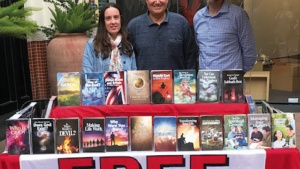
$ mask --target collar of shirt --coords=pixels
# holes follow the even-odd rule
[[[145,17],[147,18],[148,22],[148,26],[155,25],[156,23],[152,21],[150,17],[149,16],[149,11],[147,11]],[[166,17],[165,17],[163,22],[161,23],[168,23],[169,21],[169,12],[170,11],[166,10]]]
[[[224,0],[223,4],[221,8],[218,13],[214,16],[212,17],[215,17],[219,15],[221,13],[227,13],[229,10],[229,5],[230,5],[228,1],[226,0]],[[206,8],[204,13],[202,14],[207,17],[211,17],[209,14],[208,10],[208,6],[204,7]]]

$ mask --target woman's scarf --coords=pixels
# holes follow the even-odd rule
[[[109,36],[112,48],[111,53],[110,62],[109,71],[122,71],[122,65],[120,53],[118,47],[118,46],[121,42],[122,37],[119,33],[114,41],[113,38],[109,35],[107,36]]]

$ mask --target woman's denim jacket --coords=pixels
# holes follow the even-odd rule
[[[93,42],[94,38],[92,38],[86,43],[82,60],[82,73],[99,72],[104,73],[104,72],[109,70],[110,61],[110,57],[106,58],[107,59],[102,59],[101,55],[102,55],[101,51],[98,56],[99,57],[96,57],[96,53],[94,49]],[[120,51],[120,54],[122,62],[122,67],[123,71],[131,70],[135,70],[137,69],[136,64],[135,55],[136,54],[132,53],[131,57],[130,57],[122,52],[120,49],[121,49],[121,43],[118,47]]]

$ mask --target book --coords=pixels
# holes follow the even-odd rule
[[[284,113],[273,113],[272,115],[271,113],[272,123],[272,135],[273,133],[272,142],[272,148],[295,148],[296,146],[296,134],[294,130],[293,125],[292,123],[289,123],[288,114]]]
[[[201,115],[200,118],[200,131],[201,139],[200,144],[201,150],[221,150],[224,148],[223,135],[223,117],[220,115]]]
[[[172,70],[151,70],[151,100],[152,104],[169,104],[173,102],[173,85]]]
[[[271,134],[271,118],[270,114],[248,114],[248,131],[249,145],[249,149],[260,149],[271,148],[272,144],[271,143],[272,132]]]
[[[173,71],[174,75],[173,86],[174,84],[174,92],[173,90],[174,98],[174,103],[177,104],[191,104],[196,102],[196,70],[192,69],[188,69],[186,70],[175,70]]]
[[[220,85],[220,70],[200,70],[198,71],[197,80],[197,85],[198,89],[197,93],[198,93],[197,97],[197,101],[201,103],[202,102],[206,103],[213,102],[219,102],[220,100],[220,89],[219,91]]]
[[[10,119],[28,118],[32,118],[33,116],[36,111],[36,107],[35,107],[37,104],[37,102],[31,102],[31,103],[24,108],[23,108],[15,113],[14,115],[9,118]]]
[[[224,149],[227,150],[243,150],[248,149],[248,131],[247,118],[246,114],[234,114],[232,115],[224,115]]]
[[[177,129],[176,122],[176,117],[174,116],[155,116],[154,119],[154,150],[157,151],[176,151],[177,144],[176,141],[176,127]]]
[[[153,149],[153,131],[152,120],[152,116],[131,116],[130,119],[130,143],[131,151],[152,151]]]
[[[31,139],[32,153],[35,154],[54,154],[55,152],[55,140],[54,135],[55,137],[54,128],[54,119],[50,118],[33,118],[31,121]]]
[[[180,151],[196,151],[200,150],[199,133],[200,132],[199,125],[199,117],[197,116],[178,116],[177,119],[177,150]]]
[[[56,119],[55,127],[56,135],[56,143],[55,141],[56,146],[56,150],[57,154],[66,154],[79,153],[80,147],[80,137],[79,118],[60,118]]]
[[[295,148],[297,144],[297,140],[296,133],[297,133],[295,121],[295,114],[290,112],[283,112],[286,114],[287,118],[286,123],[285,121],[287,136],[286,142],[288,143],[289,148]]]
[[[150,87],[149,70],[133,70],[131,71],[127,71],[127,79],[128,86],[127,84],[128,96],[128,104],[146,104],[150,103]]]
[[[126,76],[126,72],[124,71],[106,71],[104,74],[104,86],[105,100],[105,104],[108,105],[118,105],[127,104],[127,89]]]
[[[58,72],[57,75],[57,90],[58,102],[58,106],[80,106],[80,100],[81,102],[80,95],[80,73],[78,72]]]
[[[82,121],[82,152],[105,152],[105,119],[101,117],[91,117],[89,118],[83,118]]]
[[[41,117],[44,118],[49,118],[51,111],[54,107],[58,105],[57,100],[57,96],[51,96],[51,98],[49,100],[45,114],[42,114]]]
[[[256,104],[252,97],[252,95],[245,95],[246,101],[248,103],[249,111],[250,114],[256,114],[257,112],[256,108]]]
[[[244,74],[243,70],[237,69],[235,70],[223,70],[222,73],[222,99],[223,103],[243,103],[245,102],[244,91],[244,80],[243,76]]]
[[[128,117],[118,116],[120,117],[106,117],[105,124],[106,122],[105,127],[106,146],[106,150],[107,152],[122,151],[128,151]]]
[[[84,106],[93,106],[104,105],[105,101],[104,90],[104,80],[103,73],[98,72],[95,72],[91,73],[83,73],[81,76],[81,105]]]
[[[14,155],[21,154],[29,154],[31,153],[30,148],[30,119],[24,119],[18,118],[20,119],[7,119],[6,122],[6,146],[8,154]]]

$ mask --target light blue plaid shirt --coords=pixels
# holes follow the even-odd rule
[[[225,0],[219,12],[213,17],[209,15],[207,6],[203,8],[196,13],[194,17],[194,27],[197,44],[199,48],[199,69],[214,69],[218,70],[233,69],[241,69],[245,72],[249,71],[254,65],[257,56],[255,42],[252,27],[246,11],[240,7],[229,3]]]

